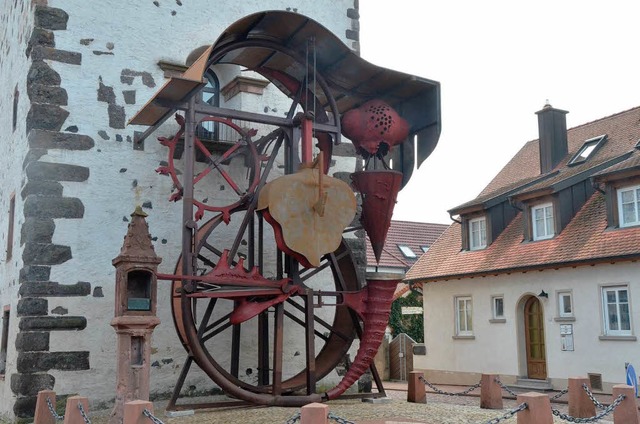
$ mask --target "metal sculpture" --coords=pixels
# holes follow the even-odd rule
[[[378,140],[372,136],[365,140],[351,133],[371,167],[384,169],[354,174],[354,185],[363,190],[363,225],[371,237],[390,218],[398,189],[406,182],[415,162],[420,163],[434,147],[439,133],[439,85],[433,82],[370,65],[351,52],[334,35],[309,18],[294,13],[276,11],[254,14],[235,23],[180,77],[171,78],[130,123],[151,126],[140,138],[144,139],[178,111],[179,131],[172,137],[159,139],[169,150],[168,165],[158,169],[159,173],[171,176],[175,189],[169,200],[182,200],[182,253],[177,257],[175,274],[158,274],[158,279],[170,280],[173,316],[178,336],[189,354],[168,408],[178,408],[176,401],[191,365],[195,363],[222,389],[235,398],[261,405],[297,406],[339,397],[370,364],[386,327],[392,294],[399,277],[369,276],[366,287],[345,236],[334,249],[311,262],[282,236],[281,223],[269,218],[269,209],[257,204],[268,181],[273,180],[276,158],[284,163],[284,174],[292,174],[313,161],[314,141],[321,159],[312,170],[322,180],[330,167],[333,145],[341,142],[341,116],[378,96],[382,99],[376,104],[389,133]],[[202,73],[209,67],[228,62],[260,73],[293,100],[285,117],[215,107],[195,101],[203,82]],[[355,361],[339,385],[325,393],[317,393],[317,382],[336,368],[357,336],[362,340]],[[234,135],[217,141],[217,152],[212,152],[196,135],[196,127],[210,120],[230,128]],[[323,182],[310,187],[318,193],[310,208],[320,216],[330,200],[323,201]],[[379,392],[367,396],[384,396],[386,392],[374,366],[370,367]],[[391,152],[404,158],[391,170],[383,157]],[[289,352],[290,345],[304,334],[303,351]],[[382,170],[390,174],[392,183],[378,184]],[[184,145],[183,160],[175,160],[179,144]],[[194,160],[197,150],[206,158],[202,165]],[[405,123],[391,108],[410,115]],[[360,227],[347,226],[342,232],[347,235]],[[413,159],[415,138],[418,145],[418,160]],[[375,223],[377,215],[386,217],[382,223]],[[373,199],[381,196],[387,200],[381,204]],[[236,172],[240,164],[245,172]]]

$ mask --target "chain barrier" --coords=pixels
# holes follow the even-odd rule
[[[148,418],[154,424],[164,424],[161,420],[154,416],[149,410],[145,408],[143,411],[143,415]]]
[[[49,397],[47,397],[46,400],[47,405],[49,410],[51,414],[54,418],[56,420],[62,420],[64,419],[64,415],[58,415],[55,410],[53,406]]]
[[[296,413],[284,422],[286,423],[284,424],[294,424],[299,421],[300,421],[301,415],[301,413],[297,412],[299,413]]]
[[[552,414],[558,417],[563,420],[574,423],[593,423],[599,421],[600,419],[614,411],[615,408],[624,400],[626,396],[624,394],[620,394],[614,401],[611,405],[607,407],[601,412],[592,417],[587,418],[583,418],[575,417],[565,414],[561,413],[559,410],[552,408]]]
[[[91,422],[85,412],[81,402],[78,402],[78,407],[81,415],[85,423],[86,424],[91,424]]]
[[[567,389],[569,388],[561,390],[558,394],[557,394],[551,397],[550,400],[552,402],[558,399],[570,391]]]
[[[589,388],[586,384],[583,384],[583,388],[588,396],[596,407],[600,409],[604,409],[607,407],[604,405],[596,399],[595,398],[593,394]]]
[[[499,380],[499,378],[495,378],[495,382],[500,385],[501,388],[506,391],[511,395],[515,397],[517,397],[517,393],[516,393]]]
[[[330,420],[334,420],[336,423],[341,424],[355,424],[355,423],[346,419],[340,417],[330,412],[329,412],[327,416],[328,419]]]
[[[483,424],[496,424],[504,420],[506,420],[512,417],[518,413],[528,408],[528,404],[525,402],[523,402],[515,408],[509,411],[503,415],[490,420],[485,423],[484,421]]]
[[[461,396],[466,395],[480,387],[481,387],[481,382],[478,383],[470,387],[463,391],[454,393],[452,392],[446,392],[439,389],[425,379],[420,375],[419,380],[421,381],[427,386],[429,387],[437,393],[442,395],[455,396]]]

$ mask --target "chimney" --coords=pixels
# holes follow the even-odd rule
[[[566,117],[567,111],[553,108],[547,101],[543,109],[537,112],[538,118],[540,161],[540,167],[541,175],[550,171],[568,154],[567,138]]]

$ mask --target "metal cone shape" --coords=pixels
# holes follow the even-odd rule
[[[388,324],[394,293],[399,282],[404,278],[404,274],[394,273],[376,273],[366,273],[367,286],[365,298],[362,292],[350,294],[345,294],[345,301],[348,306],[355,310],[362,319],[364,326],[363,332],[360,338],[360,344],[356,356],[348,370],[338,385],[326,393],[326,397],[331,400],[337,398],[359,379],[372,364],[384,337],[385,331]]]
[[[362,194],[362,207],[361,222],[369,237],[374,253],[377,262],[379,262],[390,224],[398,193],[400,189],[403,175],[401,172],[390,170],[367,170],[353,173],[351,176],[354,187]]]

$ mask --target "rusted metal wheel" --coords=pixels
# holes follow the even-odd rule
[[[224,219],[228,220],[230,211],[246,202],[248,196],[252,194],[258,184],[260,162],[256,148],[251,138],[257,131],[242,128],[230,119],[209,116],[201,119],[198,123],[195,141],[196,157],[198,164],[192,183],[199,197],[192,200],[193,205],[196,209],[195,220],[201,219],[206,211],[221,212]],[[176,160],[182,153],[185,128],[184,118],[176,114],[176,120],[181,127],[172,138],[159,137],[159,141],[168,148],[168,157],[167,164],[156,169],[158,173],[170,176],[174,184],[174,191],[170,197],[170,201],[182,200],[183,192],[182,184],[178,176],[181,172],[176,165]],[[211,196],[198,192],[197,186],[206,186],[212,182],[219,182],[217,196]],[[206,140],[207,126],[216,125],[215,141]]]
[[[260,265],[262,277],[278,280],[289,275],[292,284],[303,288],[306,295],[295,296],[238,325],[230,323],[230,314],[243,296],[241,292],[250,290],[254,293],[248,300],[264,300],[272,298],[272,294],[261,295],[259,282],[253,287],[244,287],[217,285],[199,282],[190,294],[183,293],[181,281],[174,281],[172,285],[172,311],[179,338],[196,363],[221,387],[228,392],[228,386],[237,388],[231,395],[254,403],[284,405],[301,404],[319,400],[319,395],[313,394],[316,382],[334,370],[346,354],[355,336],[354,324],[347,306],[335,306],[335,297],[317,297],[320,292],[338,292],[359,290],[361,286],[350,250],[344,241],[336,251],[325,256],[319,268],[294,270],[295,265],[285,255],[275,250],[271,226],[265,225],[260,214],[252,214],[246,228],[240,228],[248,211],[241,209],[232,212],[230,223],[226,225],[221,213],[202,225],[197,234],[196,259],[199,273],[207,273],[219,263],[225,249],[230,249],[235,239],[240,236],[240,248],[227,262],[236,269],[241,258],[247,273],[255,266]],[[197,343],[191,343],[188,332],[197,334]],[[311,346],[302,339],[306,337],[312,340]],[[312,323],[305,325],[305,317],[309,317]],[[182,257],[177,264],[178,271],[182,266]]]

